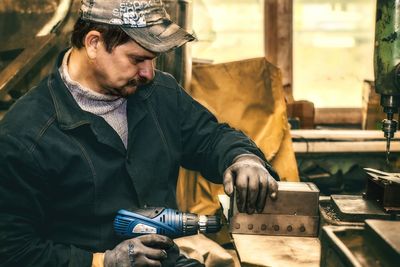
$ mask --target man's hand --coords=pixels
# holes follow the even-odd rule
[[[156,234],[150,234],[126,240],[122,242],[112,250],[106,250],[104,258],[104,267],[127,267],[136,266],[134,267],[143,266],[175,266],[175,263],[179,255],[179,249],[175,243],[170,238]]]
[[[234,188],[236,185],[237,197],[237,205],[239,212],[246,212],[250,214],[254,213],[256,208],[258,213],[263,210],[266,202],[266,198],[269,194],[272,200],[277,198],[278,184],[265,167],[263,161],[255,155],[249,154],[237,156],[232,165],[225,170],[223,177],[223,181],[225,193],[230,196],[232,195]]]

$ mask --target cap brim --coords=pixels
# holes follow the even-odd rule
[[[176,24],[169,21],[164,21],[163,23],[157,24],[147,27],[139,28],[135,28],[125,27],[121,26],[121,29],[125,32],[135,41],[147,50],[158,53],[167,52],[175,48],[179,47],[187,42],[195,40],[195,37]]]

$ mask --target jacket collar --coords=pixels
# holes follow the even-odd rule
[[[47,80],[47,85],[49,89],[54,105],[56,113],[57,119],[61,128],[65,130],[70,130],[85,124],[90,124],[89,119],[87,115],[79,106],[76,102],[73,97],[68,90],[61,77],[58,69],[60,65],[61,66],[63,58],[68,49],[67,49],[62,52],[58,55],[53,71]]]
[[[47,80],[47,85],[49,89],[54,105],[58,122],[61,128],[65,130],[70,130],[85,124],[90,124],[90,117],[87,112],[83,111],[76,102],[68,90],[61,77],[58,69],[62,62],[64,56],[69,48],[61,52],[58,57],[52,73]],[[131,102],[143,101],[148,98],[154,90],[155,84],[152,82],[139,88],[138,92],[128,97],[128,107]],[[156,77],[160,74],[156,71]]]

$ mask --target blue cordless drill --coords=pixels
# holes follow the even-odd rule
[[[203,233],[213,233],[218,232],[221,228],[220,218],[216,216],[199,215],[191,213],[187,213],[168,208],[145,208],[132,211],[122,209],[118,211],[114,221],[114,232],[120,237],[124,239],[131,238],[146,234],[151,234],[151,233],[163,235],[173,238],[197,234],[198,232]]]

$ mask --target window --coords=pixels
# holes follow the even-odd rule
[[[226,62],[231,61],[264,56],[263,17],[263,0],[193,0],[193,29],[199,41],[192,43],[192,55],[193,59],[210,60],[214,63]]]
[[[295,0],[293,10],[294,15],[293,26],[293,93],[296,100],[305,99],[313,102],[316,107],[349,107],[360,108],[362,104],[362,89],[364,80],[373,80],[373,50],[376,0]]]
[[[373,69],[373,50],[376,0],[293,0],[293,92],[295,100],[308,100],[313,102],[316,108],[362,108],[362,93],[364,80],[374,80]],[[193,0],[193,29],[199,41],[192,43],[192,53],[193,59],[209,60],[216,63],[264,56],[264,0]]]

